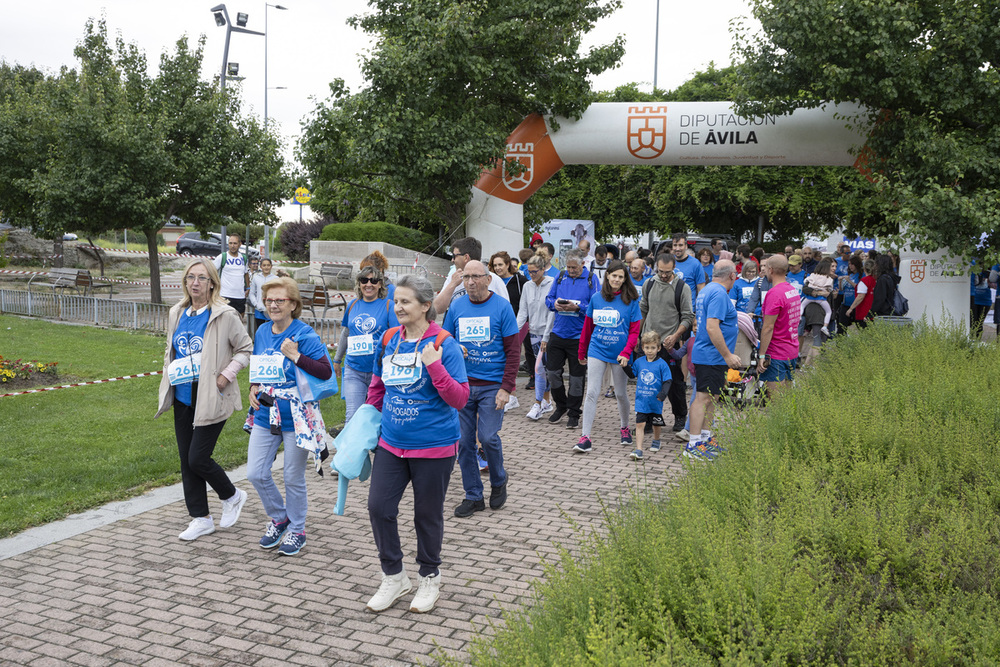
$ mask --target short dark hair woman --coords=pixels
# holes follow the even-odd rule
[[[186,505],[192,520],[178,538],[189,541],[216,531],[214,521],[209,511],[206,484],[210,485],[222,501],[221,528],[235,525],[248,494],[233,485],[226,473],[212,457],[217,440],[229,416],[242,408],[236,377],[238,372],[248,365],[253,344],[240,316],[221,296],[219,275],[212,261],[199,257],[188,264],[182,278],[183,298],[169,311],[163,376],[160,384],[158,417],[172,407]]]

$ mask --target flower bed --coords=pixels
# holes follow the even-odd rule
[[[21,359],[11,360],[0,355],[0,387],[7,391],[54,382],[57,378],[57,368],[58,362],[43,363],[36,360],[25,361]]]

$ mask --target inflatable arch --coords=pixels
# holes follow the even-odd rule
[[[578,121],[559,118],[557,132],[539,115],[528,116],[508,138],[507,157],[520,163],[524,169],[518,174],[508,174],[503,164],[483,174],[473,188],[467,211],[467,233],[479,239],[485,248],[517,249],[523,246],[523,203],[565,164],[665,165],[862,166],[864,154],[859,150],[864,144],[867,132],[846,127],[849,119],[860,117],[866,110],[855,104],[829,104],[822,108],[799,109],[787,115],[737,116],[729,102],[671,102],[667,103],[599,103],[590,106]]]

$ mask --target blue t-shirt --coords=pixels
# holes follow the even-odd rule
[[[600,291],[592,295],[585,314],[594,321],[594,328],[587,351],[588,356],[610,363],[617,363],[617,357],[622,353],[627,341],[631,324],[642,320],[638,298],[626,305],[618,294],[610,302],[605,300]]]
[[[356,299],[348,306],[341,323],[348,331],[348,346],[345,359],[347,366],[360,373],[371,373],[374,362],[374,346],[386,330],[399,325],[394,310],[392,301],[387,298],[367,302],[362,299]]]
[[[797,272],[788,272],[786,276],[786,280],[795,287],[801,297],[805,279],[807,274],[803,269]]]
[[[848,284],[845,284],[842,289],[843,298],[842,299],[842,303],[850,307],[853,303],[856,297],[856,288]],[[860,283],[863,274],[859,273],[847,274],[847,277],[856,285]]]
[[[554,266],[550,265],[550,267],[545,271],[545,275],[550,276],[554,278],[558,277],[560,270]]]
[[[713,279],[714,265],[714,261],[708,265],[702,265],[704,276],[705,283],[711,282]]]
[[[280,334],[273,333],[273,323],[265,324],[257,329],[254,344],[254,355],[281,355],[285,381],[280,383],[265,383],[269,386],[282,389],[296,388],[296,365],[281,353],[280,349],[284,340],[289,338],[298,343],[298,352],[313,359],[323,359],[326,354],[326,349],[319,336],[311,327],[300,320],[294,318],[290,325]],[[286,400],[278,399],[274,402],[279,407],[282,431],[295,431],[290,409],[290,403]],[[255,411],[254,424],[266,429],[270,427],[268,408]]]
[[[835,260],[836,269],[835,270],[836,276],[841,277],[841,276],[845,277],[849,276],[849,260],[838,257]],[[838,292],[842,295],[846,295],[847,290],[851,290],[853,294],[853,288],[838,280],[839,286]]]
[[[675,274],[681,276],[688,285],[692,294],[692,298],[696,298],[697,294],[697,284],[700,282],[705,282],[703,268],[700,261],[689,255],[682,261],[675,259]]]
[[[992,295],[989,283],[989,270],[971,275],[972,295],[974,300],[974,304],[978,306],[987,306],[993,303]]]
[[[635,409],[637,413],[654,414],[663,414],[663,402],[657,399],[663,383],[671,379],[671,372],[667,363],[662,358],[657,357],[650,363],[644,355],[631,363],[636,379],[636,388]]]
[[[637,281],[633,275],[629,272],[629,277],[634,285],[637,289],[637,291],[641,291],[642,286],[648,278],[645,274]]]
[[[730,298],[733,302],[736,309],[740,312],[748,312],[747,307],[755,286],[759,278],[756,278],[752,281],[747,281],[741,277],[737,279],[729,293]],[[761,315],[761,304],[758,302],[755,314]]]
[[[482,381],[500,383],[503,379],[506,362],[502,338],[518,334],[519,330],[513,310],[509,302],[491,292],[483,303],[473,303],[467,294],[452,302],[447,312],[442,328],[451,333],[468,352],[465,365],[468,376]]]
[[[692,360],[694,364],[709,365],[726,365],[726,361],[713,344],[707,331],[707,319],[712,318],[717,319],[727,347],[732,352],[735,348],[738,332],[737,321],[737,311],[724,287],[720,283],[713,282],[706,285],[698,296],[695,307],[698,329],[692,351]]]
[[[210,308],[206,306],[201,313],[193,316],[189,315],[190,308],[185,308],[179,319],[173,336],[172,343],[174,351],[174,361],[194,355],[200,355],[203,349],[205,332],[210,316]],[[194,377],[191,382],[180,384],[174,386],[174,397],[185,405],[191,406],[193,382],[197,382],[198,378]]]
[[[401,449],[423,449],[455,444],[460,438],[458,411],[446,403],[434,386],[427,370],[420,359],[420,353],[426,345],[434,345],[437,336],[429,336],[415,342],[406,342],[401,329],[394,334],[383,349],[381,338],[376,342],[376,358],[381,360],[374,365],[373,374],[383,379],[385,391],[382,410],[381,437],[388,444]],[[454,338],[450,336],[441,341],[442,361],[449,375],[457,382],[464,383],[468,381],[461,348]],[[395,371],[392,366],[393,357],[397,361],[400,372]]]

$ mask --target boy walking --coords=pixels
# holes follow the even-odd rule
[[[641,460],[643,455],[644,428],[639,425],[648,423],[652,425],[653,437],[650,447],[650,452],[657,452],[660,448],[661,428],[664,424],[663,415],[663,402],[671,387],[671,371],[667,364],[659,355],[661,347],[659,334],[653,330],[649,330],[640,337],[644,356],[633,361],[632,366],[636,380],[636,431],[635,435],[636,447],[629,455],[633,460]]]

